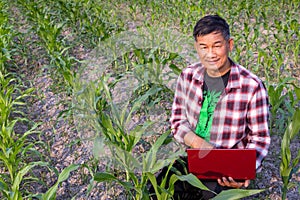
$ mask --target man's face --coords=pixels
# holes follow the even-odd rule
[[[214,32],[203,36],[198,36],[196,41],[195,44],[196,49],[200,58],[200,61],[204,66],[207,70],[207,73],[211,76],[220,76],[226,73],[230,68],[230,63],[228,57],[229,52],[233,49],[233,39],[225,40],[223,36],[220,32]]]

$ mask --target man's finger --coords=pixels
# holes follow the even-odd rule
[[[249,186],[250,182],[250,180],[246,180],[244,184],[244,187],[248,188],[247,187]]]
[[[221,179],[217,179],[219,185],[224,186],[225,186],[223,182],[222,183]]]

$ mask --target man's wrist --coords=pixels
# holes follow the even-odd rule
[[[198,148],[209,149],[213,149],[214,147],[215,146],[206,141],[202,138],[198,136],[193,132],[192,131],[187,133],[186,134],[184,137],[184,143],[188,146],[192,148]]]
[[[201,147],[204,140],[200,137],[195,134],[195,133],[191,131],[192,132],[188,132],[184,137],[184,141],[186,145],[191,147],[192,148],[199,148]]]
[[[191,131],[191,132],[186,133],[183,139],[184,139],[184,143],[188,146],[192,147],[193,143],[194,143],[197,136],[194,132]]]
[[[192,142],[191,147],[194,148],[200,148],[202,145],[203,141],[204,140],[195,134],[195,136]]]

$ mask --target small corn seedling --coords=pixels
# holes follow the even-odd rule
[[[300,157],[300,149],[292,160],[292,156],[290,148],[290,144],[293,139],[298,135],[299,135],[300,129],[300,109],[298,108],[295,112],[292,119],[288,125],[284,134],[281,145],[281,157],[280,172],[282,179],[283,183],[282,192],[282,199],[285,200],[287,197],[287,193],[289,189],[295,186],[296,186],[296,184],[291,182],[292,175],[298,171],[299,167],[297,167],[299,163]]]

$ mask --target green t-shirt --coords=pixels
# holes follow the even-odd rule
[[[230,71],[229,71],[221,77],[210,77],[205,71],[204,77],[203,92],[203,96],[202,107],[199,116],[198,122],[195,131],[196,134],[201,137],[207,141],[211,140],[210,139],[210,131],[213,119],[213,114],[216,106],[219,100],[219,98],[222,93],[227,85],[229,77]]]

